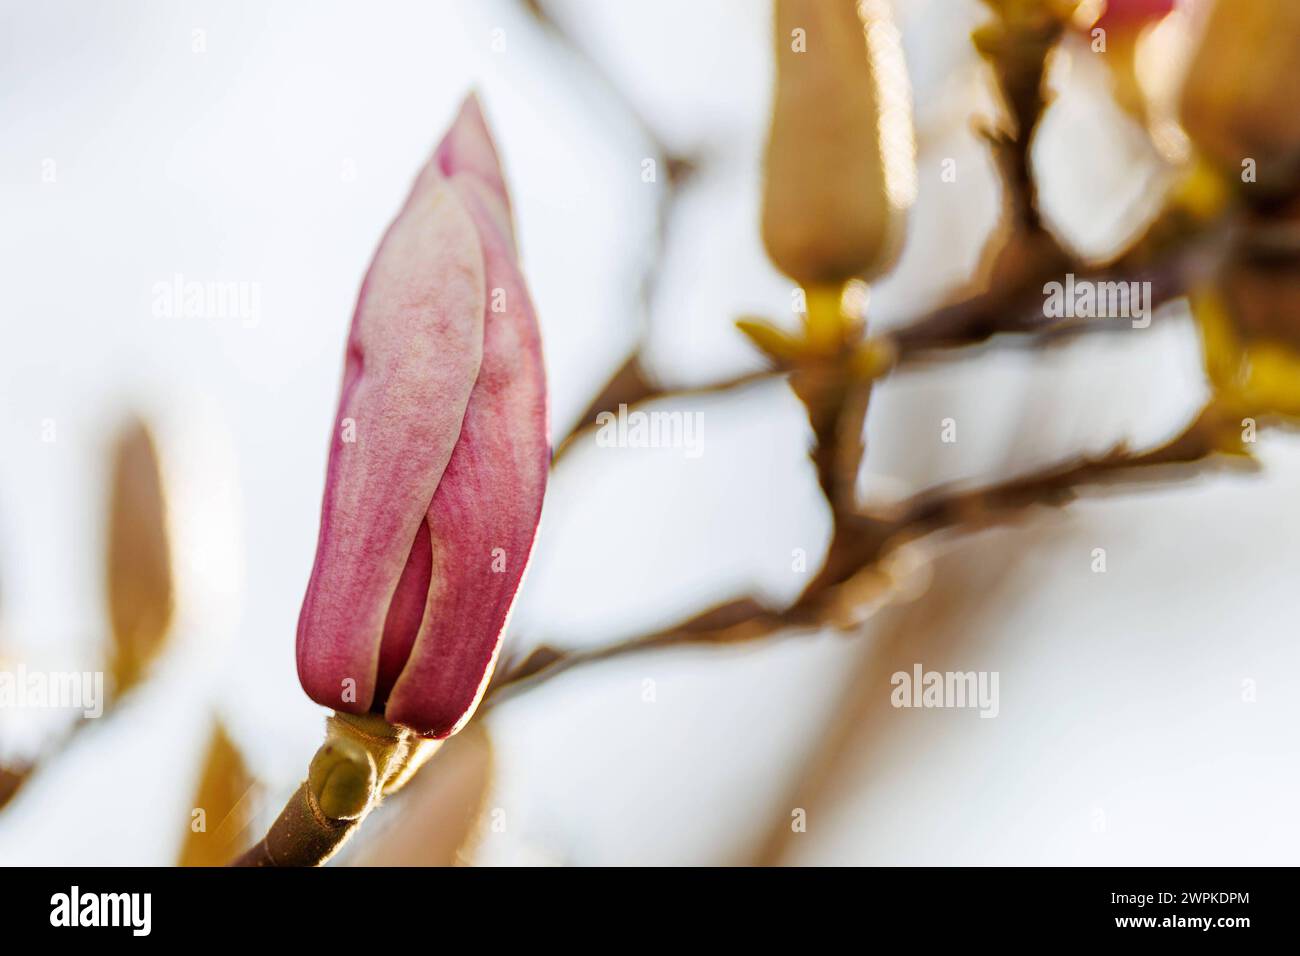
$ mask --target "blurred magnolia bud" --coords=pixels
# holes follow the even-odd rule
[[[1173,10],[1177,0],[1106,0],[1102,13],[1096,19],[1095,26],[1108,30],[1135,31],[1165,16]]]
[[[180,866],[225,866],[248,844],[248,829],[253,819],[253,801],[249,798],[255,783],[238,748],[221,723],[217,722],[213,727],[194,800],[194,807],[179,858]]]
[[[166,642],[173,609],[173,588],[162,479],[153,440],[143,423],[133,420],[122,429],[115,443],[108,529],[106,587],[112,637],[109,665],[115,694],[121,694],[138,683]]]
[[[1257,181],[1267,194],[1290,189],[1300,168],[1300,68],[1300,4],[1293,0],[1218,0],[1211,9],[1184,85],[1180,110],[1183,126],[1202,152],[1216,165],[1247,182]]]
[[[768,254],[778,268],[804,286],[837,285],[855,277],[881,273],[891,265],[901,242],[903,216],[916,191],[909,88],[899,36],[883,0],[776,0],[776,85],[772,121],[767,145],[762,232]]]

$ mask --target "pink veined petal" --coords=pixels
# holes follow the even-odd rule
[[[483,244],[488,305],[482,365],[467,408],[459,440],[430,507],[427,522],[432,538],[432,570],[429,596],[418,638],[387,703],[386,718],[430,737],[446,737],[458,730],[473,712],[490,677],[507,619],[531,552],[540,516],[550,457],[545,379],[537,321],[509,239],[500,231],[499,214],[476,181],[459,175],[452,178],[471,212]]]
[[[476,181],[492,194],[495,200],[492,207],[504,234],[508,237],[513,251],[515,241],[509,195],[500,167],[499,158],[476,95],[471,93],[463,101],[455,119],[422,170],[412,191],[413,195],[460,173]]]
[[[490,207],[496,224],[508,240],[512,255],[517,257],[510,199],[500,166],[499,159],[477,97],[471,93],[463,102],[456,118],[421,174],[421,181],[460,176],[471,178],[486,189],[494,197]]]
[[[489,132],[476,96],[470,94],[463,102],[456,118],[419,175],[407,205],[444,183],[454,172],[465,172],[459,179],[462,187],[472,183],[476,191],[485,196],[513,250],[513,229],[504,182]],[[431,545],[427,523],[422,523],[417,532],[386,617],[380,651],[376,686],[371,710],[382,710],[417,637],[427,601],[431,572]]]
[[[471,92],[463,102],[457,117],[435,153],[434,160],[446,177],[462,174],[472,175],[489,187],[508,210],[510,205],[508,193],[498,156],[477,96]]]
[[[309,696],[324,706],[361,713],[372,706],[385,620],[416,536],[456,444],[482,355],[485,291],[483,254],[477,231],[460,193],[445,180],[421,176],[401,213],[387,231],[363,284],[349,340],[343,388],[329,459],[317,555],[299,620],[296,655],[300,680]],[[354,681],[355,696],[348,694],[348,680]],[[343,440],[354,428],[355,442]]]
[[[384,625],[375,695],[372,702],[372,710],[382,710],[409,656],[418,634],[425,610],[432,574],[431,534],[426,520],[418,529],[406,564],[393,597]],[[476,179],[458,176],[457,185],[480,197],[497,223],[508,222],[508,214],[499,204],[494,193]],[[508,225],[500,231],[504,239],[508,233]]]

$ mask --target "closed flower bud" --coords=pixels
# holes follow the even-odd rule
[[[120,432],[114,446],[113,474],[107,540],[107,595],[111,634],[109,669],[115,695],[123,695],[143,680],[154,660],[166,646],[174,610],[174,588],[161,467],[152,437],[143,423],[133,419]]]
[[[1293,186],[1300,169],[1300,2],[1293,0],[1217,0],[1211,9],[1183,88],[1180,112],[1184,128],[1207,158],[1234,178],[1249,176],[1248,182],[1258,182],[1264,192],[1284,191]]]
[[[762,233],[767,252],[778,268],[804,286],[839,285],[850,278],[881,273],[891,265],[901,240],[902,210],[909,206],[916,190],[909,90],[898,32],[890,20],[885,0],[776,0],[776,89],[766,156]]]
[[[517,262],[508,194],[489,133],[476,100],[471,96],[414,185],[410,195],[379,246],[362,287],[348,343],[341,395],[329,457],[317,553],[297,627],[297,666],[303,688],[316,702],[343,712],[382,714],[388,722],[436,739],[451,735],[470,717],[490,677],[506,621],[532,548],[542,504],[549,460],[545,380],[536,318]]]

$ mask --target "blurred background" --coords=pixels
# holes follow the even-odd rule
[[[563,437],[634,348],[660,384],[693,386],[763,368],[763,358],[733,325],[740,315],[790,316],[791,284],[767,260],[759,234],[762,163],[773,86],[771,6],[754,0],[601,4],[583,0],[465,2],[2,2],[0,6],[0,269],[5,290],[0,395],[0,662],[50,670],[102,670],[107,637],[105,561],[115,441],[133,415],[149,424],[161,467],[175,590],[169,638],[145,682],[65,741],[68,713],[0,711],[0,765],[38,764],[0,812],[0,864],[174,864],[183,850],[218,720],[243,766],[235,790],[251,844],[304,775],[325,715],[297,686],[292,642],[313,552],[344,341],[361,278],[378,239],[467,89],[478,89],[513,193],[523,264],[543,329],[555,437]],[[1263,468],[1087,499],[1060,510],[1031,510],[1006,527],[923,542],[914,601],[889,605],[854,634],[805,632],[735,647],[653,651],[581,667],[504,702],[365,827],[338,861],[497,864],[1278,864],[1296,859],[1300,694],[1294,590],[1300,450],[1293,435],[1268,431],[1254,451]],[[673,406],[703,411],[704,454],[575,445],[553,472],[536,551],[511,623],[507,649],[600,647],[746,593],[780,607],[808,584],[790,557],[804,548],[815,571],[831,522],[808,457],[808,418],[786,384],[775,380]],[[1084,336],[1049,350],[989,349],[893,375],[873,389],[861,500],[884,504],[943,481],[985,482],[1124,441],[1141,448],[1174,434],[1207,397],[1196,331],[1179,299],[1141,334]],[[869,327],[884,330],[942,302],[974,272],[999,215],[999,176],[972,120],[997,110],[990,74],[969,40],[989,11],[975,0],[894,0],[912,84],[919,184],[899,265],[871,290]],[[1093,259],[1113,254],[1151,219],[1172,176],[1150,137],[1109,93],[1109,75],[1081,31],[1049,64],[1056,93],[1033,147],[1044,219],[1066,245]],[[928,669],[999,671],[1001,714],[890,708],[888,675],[917,661]],[[178,277],[256,288],[257,315],[200,319],[155,314],[156,285]],[[944,418],[960,419],[958,442],[938,441]],[[1107,573],[1093,573],[1093,549],[1106,549]]]

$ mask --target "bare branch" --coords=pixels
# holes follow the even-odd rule
[[[698,614],[674,626],[591,649],[567,652],[544,644],[522,659],[506,663],[486,695],[484,709],[581,665],[603,661],[651,649],[696,644],[732,644],[770,636],[782,630],[840,626],[846,586],[878,564],[901,544],[944,529],[973,530],[1008,518],[1036,505],[1059,507],[1077,498],[1085,489],[1138,485],[1182,479],[1213,462],[1222,462],[1220,432],[1224,424],[1220,412],[1211,405],[1171,441],[1136,453],[1121,445],[1098,457],[1083,456],[992,485],[970,489],[948,486],[923,491],[886,514],[860,515],[835,533],[822,570],[793,604],[781,612],[768,609],[754,598],[742,598]]]

